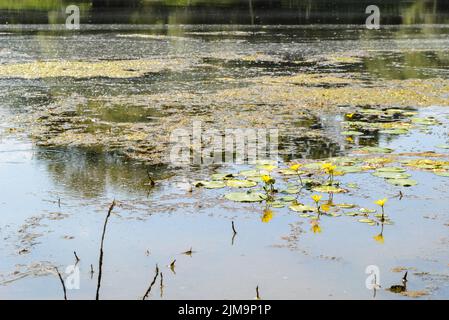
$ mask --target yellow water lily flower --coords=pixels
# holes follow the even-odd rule
[[[384,207],[385,203],[389,200],[386,198],[382,199],[381,199],[374,202],[376,204],[382,207]]]
[[[322,204],[320,208],[322,210],[320,211],[327,212],[325,213],[329,212],[329,211],[331,207],[329,204],[323,204],[323,206]]]
[[[325,171],[326,172],[329,174],[335,173],[334,172],[336,168],[336,166],[331,164],[332,163],[324,163],[322,166],[322,167]]]
[[[274,184],[275,181],[272,177],[268,175],[262,175],[261,180],[262,178],[262,181],[266,184]]]
[[[379,234],[373,237],[376,242],[383,244],[384,242],[384,238],[382,234],[382,233]]]
[[[347,142],[352,143],[354,142],[354,139],[351,137],[347,137],[346,140]]]
[[[315,221],[313,223],[312,221],[312,226],[311,231],[312,229],[313,233],[321,233],[322,231],[322,230],[319,224]]]
[[[311,197],[315,202],[316,203],[317,203],[321,200],[322,196],[320,195],[312,195]]]
[[[273,211],[268,209],[266,210],[264,210],[262,218],[262,222],[265,223],[267,223],[271,221],[273,217]]]
[[[354,114],[355,113],[349,113],[345,115],[347,116],[346,117],[350,119],[353,118]]]
[[[290,166],[290,169],[294,171],[298,171],[301,166],[301,164],[294,164]]]

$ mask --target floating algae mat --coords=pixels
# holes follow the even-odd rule
[[[35,79],[60,77],[83,78],[101,77],[114,78],[130,78],[139,77],[149,73],[156,73],[167,69],[174,70],[180,70],[186,67],[186,62],[179,59],[168,59],[148,60],[122,60],[100,61],[41,61],[21,63],[0,64],[0,78],[14,78]]]

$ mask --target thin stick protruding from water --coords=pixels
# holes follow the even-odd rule
[[[232,228],[234,235],[237,234],[237,230],[236,232],[234,221],[232,221]]]
[[[102,273],[103,257],[103,248],[105,235],[108,221],[113,209],[114,209],[115,205],[115,199],[110,206],[104,223],[100,249],[99,263],[98,272],[98,278],[96,296],[96,300],[99,300],[99,295],[101,284]]]
[[[64,300],[67,300],[67,293],[64,281],[57,267],[55,267],[55,269],[57,273],[63,288],[64,296]]]
[[[157,264],[156,263],[155,275],[152,282],[151,283],[145,294],[142,299],[143,300],[145,300],[148,296],[150,293],[152,289],[152,288],[156,282],[157,278],[159,274],[159,268]]]

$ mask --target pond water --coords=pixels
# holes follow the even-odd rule
[[[109,206],[115,198],[116,205],[109,220],[104,247],[103,277],[100,295],[101,299],[141,299],[152,281],[157,263],[164,279],[161,291],[160,276],[147,299],[253,299],[258,285],[261,299],[374,299],[440,299],[449,297],[449,216],[446,190],[449,186],[449,108],[449,27],[445,25],[388,26],[378,31],[355,26],[166,26],[118,25],[84,26],[80,32],[68,32],[57,26],[0,26],[0,253],[0,299],[61,299],[64,294],[54,266],[64,274],[65,267],[75,264],[75,250],[80,272],[80,289],[68,290],[68,299],[95,299],[101,232]],[[263,202],[244,203],[227,200],[226,194],[248,190],[229,187],[210,189],[199,186],[196,181],[210,181],[212,173],[231,173],[249,182],[240,172],[255,169],[253,164],[222,163],[210,165],[175,166],[166,159],[170,149],[169,135],[176,128],[192,128],[193,121],[202,121],[206,128],[275,128],[279,130],[279,152],[272,168],[265,162],[257,175],[267,169],[276,180],[275,205]],[[321,169],[322,161],[333,163],[346,174],[334,177],[345,192],[320,192],[307,187],[299,191],[298,177],[278,171],[297,162],[305,167],[302,178],[318,179],[323,187],[328,176]],[[383,167],[399,167],[411,176],[413,186],[397,185],[375,175]],[[313,207],[312,194],[334,199],[328,212],[298,212],[293,200]],[[367,266],[378,266],[381,287],[375,292],[366,288]],[[396,294],[385,289],[399,283],[408,269],[407,294]],[[387,197],[385,221],[366,209],[381,210],[373,201]],[[262,181],[253,177],[258,185],[250,189],[264,193]],[[149,185],[149,175],[155,180],[155,187]]]

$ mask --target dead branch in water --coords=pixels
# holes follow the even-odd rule
[[[161,271],[160,276],[160,295],[161,299],[163,296],[163,292],[164,286],[163,281],[164,277],[163,279],[163,274]]]
[[[99,300],[99,295],[101,283],[102,274],[103,256],[103,248],[105,235],[108,221],[113,209],[114,209],[115,205],[115,200],[114,200],[109,208],[107,215],[105,219],[101,241],[100,250],[99,262],[98,273],[98,278],[96,296],[96,300]]]
[[[55,267],[55,269],[57,273],[63,288],[64,296],[64,300],[67,300],[67,294],[65,284],[63,279],[57,267]]]
[[[77,255],[76,251],[74,251],[74,255],[76,259],[76,265],[80,260],[80,259]]]
[[[155,275],[152,282],[151,283],[148,289],[142,299],[143,300],[145,300],[147,298],[151,291],[153,286],[154,286],[155,283],[159,274],[159,268],[157,264],[156,263]]]

